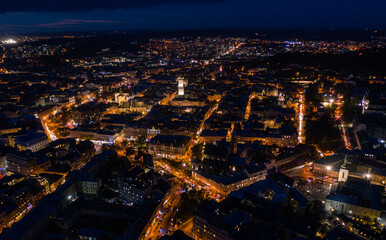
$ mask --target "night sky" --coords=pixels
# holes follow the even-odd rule
[[[172,0],[36,0],[2,0],[0,7],[0,33],[28,32],[103,30],[164,30],[183,29],[367,29],[386,29],[386,0],[264,0],[186,0],[182,1]]]

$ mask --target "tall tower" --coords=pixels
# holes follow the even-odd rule
[[[184,94],[184,78],[182,77],[178,77],[177,82],[178,80],[178,94],[179,96],[183,96]]]
[[[284,106],[285,98],[285,94],[281,92],[280,92],[278,97],[278,101],[280,106]]]
[[[339,172],[338,181],[339,182],[346,182],[348,178],[349,172],[349,170],[347,168],[347,153],[344,160],[344,162],[340,168]]]

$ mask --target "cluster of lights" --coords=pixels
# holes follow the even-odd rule
[[[16,44],[17,43],[16,40],[12,39],[5,39],[7,40],[3,40],[2,43],[5,44]]]
[[[304,115],[304,113],[303,115],[304,107],[304,100],[305,100],[303,95],[304,94],[300,95],[300,99],[299,99],[300,104],[299,109],[299,123],[298,132],[299,130],[298,137],[300,143],[304,142],[302,140],[303,125]]]

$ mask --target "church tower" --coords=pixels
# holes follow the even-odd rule
[[[184,94],[184,79],[183,77],[179,77],[177,78],[178,86],[178,94],[179,96],[183,96]]]
[[[338,181],[339,182],[346,182],[348,178],[349,172],[349,170],[347,168],[347,153],[344,160],[344,162],[340,168],[339,172]]]

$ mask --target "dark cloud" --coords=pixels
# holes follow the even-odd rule
[[[196,4],[216,2],[223,2],[227,0],[157,0],[88,0],[18,0],[6,0],[1,3],[0,8],[0,14],[11,12],[42,12],[46,11],[51,12],[65,12],[84,11],[88,11],[98,9],[111,10],[120,9],[141,8],[145,8],[158,5],[175,4]]]
[[[87,19],[66,19],[56,22],[52,22],[34,25],[30,25],[33,27],[51,27],[55,28],[62,27],[70,27],[74,25],[84,24],[95,23],[106,23],[111,24],[122,23],[126,23],[128,22],[118,21],[103,20]]]
[[[128,21],[116,21],[106,20],[86,19],[64,19],[60,21],[59,21],[37,24],[8,24],[0,25],[0,29],[25,28],[67,28],[72,27],[78,25],[87,24],[91,24],[95,23],[100,24],[116,24],[131,23]]]

